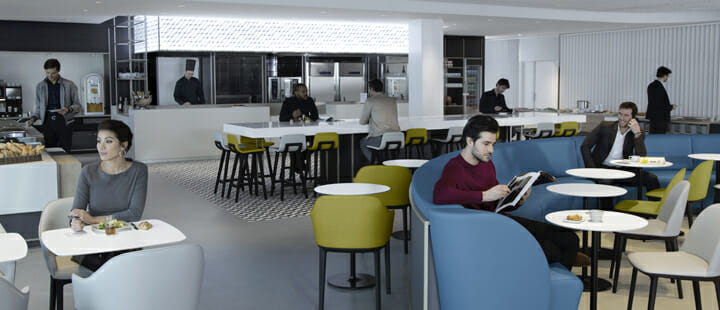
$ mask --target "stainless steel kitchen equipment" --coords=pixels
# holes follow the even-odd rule
[[[285,98],[293,96],[293,92],[294,86],[302,82],[302,77],[268,77],[268,102],[283,102]]]
[[[308,82],[309,94],[317,102],[350,101],[359,101],[361,93],[365,92],[365,62],[349,61],[328,59],[314,60],[311,59],[308,64],[309,68],[309,78]]]

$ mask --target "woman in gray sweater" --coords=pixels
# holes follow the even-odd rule
[[[76,231],[81,231],[86,224],[95,224],[116,219],[126,221],[139,221],[144,211],[147,189],[147,166],[143,163],[127,159],[125,155],[132,143],[132,132],[123,122],[115,120],[105,120],[98,125],[97,148],[101,161],[84,167],[78,181],[73,207],[70,214],[73,218],[71,222],[71,228]]]

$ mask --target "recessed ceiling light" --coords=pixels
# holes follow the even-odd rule
[[[490,18],[486,20],[489,22],[492,22],[493,20],[494,19]]]
[[[84,9],[81,11],[85,12],[88,12],[88,9]]]
[[[445,29],[449,28],[449,26],[445,25],[443,25],[444,30]]]
[[[519,33],[518,36],[523,36],[523,34],[521,33]]]
[[[178,5],[179,8],[183,8],[186,6],[183,4]]]
[[[102,4],[102,1],[95,1],[96,4]]]

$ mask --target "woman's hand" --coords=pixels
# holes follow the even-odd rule
[[[78,218],[74,218],[71,220],[70,227],[74,232],[82,231],[84,227],[84,223]]]
[[[96,217],[92,216],[86,211],[82,209],[75,209],[71,210],[70,215],[77,218],[85,224],[97,224],[102,222],[105,221],[108,216],[98,216]]]

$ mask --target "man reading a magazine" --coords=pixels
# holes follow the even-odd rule
[[[460,204],[467,208],[495,212],[499,200],[509,194],[510,190],[507,185],[499,184],[491,158],[499,126],[496,120],[486,115],[477,115],[469,119],[463,130],[463,135],[466,145],[459,155],[448,162],[444,168],[441,176],[434,188],[434,204]],[[575,232],[549,224],[507,214],[506,212],[518,209],[531,193],[529,189],[517,206],[504,209],[499,213],[508,216],[526,228],[537,240],[544,252],[549,263],[559,262],[570,270],[573,265],[579,266],[589,265],[590,261],[588,256],[578,252],[579,248],[579,239]]]
[[[610,161],[618,159],[625,159],[632,155],[646,156],[647,153],[644,141],[645,135],[642,131],[636,119],[637,107],[634,102],[624,102],[619,105],[618,121],[614,122],[604,122],[599,125],[585,138],[581,147],[581,151],[586,168],[600,168],[621,169],[623,168],[613,165]],[[647,191],[659,188],[659,182],[657,176],[644,170],[637,172],[643,174],[642,179]],[[634,186],[637,182],[637,176],[630,179],[618,180],[611,183],[616,184]],[[604,208],[612,208],[611,205]]]

